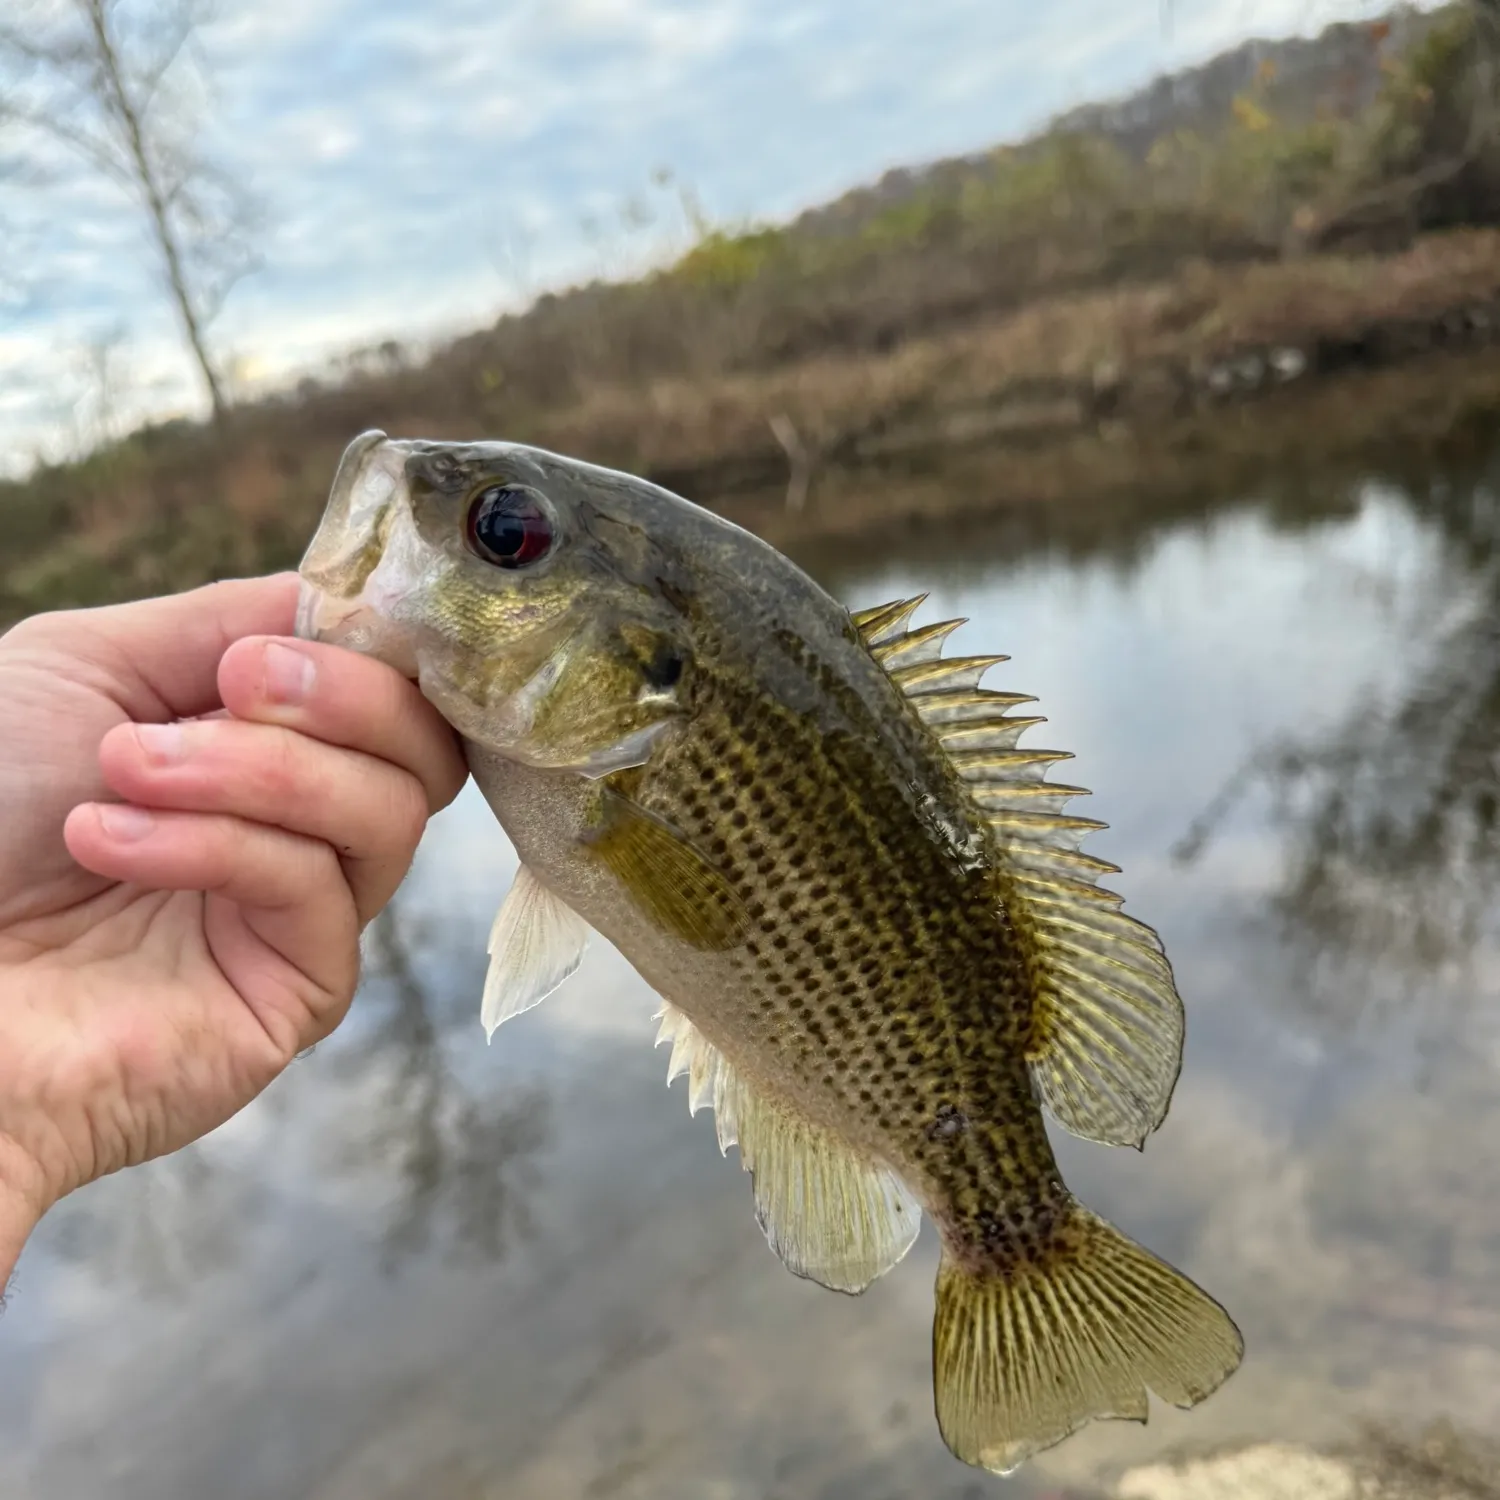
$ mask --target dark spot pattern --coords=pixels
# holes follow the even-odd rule
[[[1024,1058],[1033,1007],[1029,982],[991,870],[964,863],[921,809],[935,803],[951,826],[967,834],[978,817],[933,738],[891,687],[888,719],[876,723],[862,698],[798,641],[778,642],[799,678],[799,693],[767,694],[749,668],[695,640],[692,673],[683,678],[690,729],[642,774],[631,795],[678,827],[720,867],[751,915],[749,933],[737,955],[736,999],[756,1040],[822,1102],[825,1118],[854,1122],[845,1133],[876,1142],[936,1211],[951,1242],[981,1258],[1034,1252],[1048,1241],[1064,1198]],[[831,706],[822,716],[788,706],[798,698]]]

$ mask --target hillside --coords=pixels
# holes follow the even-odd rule
[[[1250,100],[1282,127],[1304,128],[1320,120],[1355,120],[1378,100],[1393,64],[1411,55],[1442,24],[1443,14],[1402,4],[1375,23],[1334,23],[1313,38],[1251,39],[1199,66],[1160,76],[1145,87],[1119,99],[1085,104],[1056,117],[1042,132],[1009,149],[1018,156],[1044,153],[1059,137],[1078,136],[1106,141],[1129,159],[1140,164],[1159,141],[1180,135],[1206,142],[1220,141],[1242,122],[1235,101]],[[858,187],[832,203],[812,209],[794,221],[793,230],[814,233],[857,229],[881,212],[932,193],[962,193],[965,184],[983,176],[994,152],[989,151],[912,168],[894,168],[873,185]]]

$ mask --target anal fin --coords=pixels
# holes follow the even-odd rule
[[[673,1043],[668,1082],[687,1071],[691,1111],[710,1103],[714,1111],[721,1152],[738,1143],[742,1166],[752,1174],[757,1218],[770,1244],[789,1269],[828,1288],[858,1294],[905,1257],[920,1229],[920,1206],[895,1173],[858,1153],[835,1133],[807,1119],[790,1104],[745,1081],[681,1011],[664,1004],[657,1044]]]

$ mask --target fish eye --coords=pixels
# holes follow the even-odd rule
[[[516,569],[535,564],[550,552],[554,539],[553,524],[538,495],[523,488],[506,485],[490,485],[476,493],[470,502],[466,520],[466,539],[471,551],[483,560],[506,569]]]

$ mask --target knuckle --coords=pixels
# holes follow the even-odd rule
[[[344,883],[344,872],[337,853],[331,845],[321,840],[306,839],[300,841],[304,849],[306,883],[309,889],[325,889],[333,882]]]
[[[76,622],[67,611],[50,610],[26,617],[0,632],[0,651],[19,656],[69,657],[78,653],[79,635]]]
[[[39,614],[29,616],[19,621],[0,634],[0,642],[8,649],[29,649],[46,642],[55,626],[50,626],[49,622],[53,617],[49,614]]]
[[[254,748],[253,774],[257,790],[271,805],[279,807],[289,801],[299,800],[310,792],[305,762],[293,735],[283,732],[271,731],[258,748]]]
[[[285,901],[290,904],[301,903],[346,884],[344,872],[336,851],[322,840],[272,829],[268,835],[273,842],[267,856],[277,864],[276,883],[283,889]]]
[[[403,847],[415,847],[424,833],[429,817],[427,795],[420,782],[410,775],[402,775],[393,789],[392,828]]]

